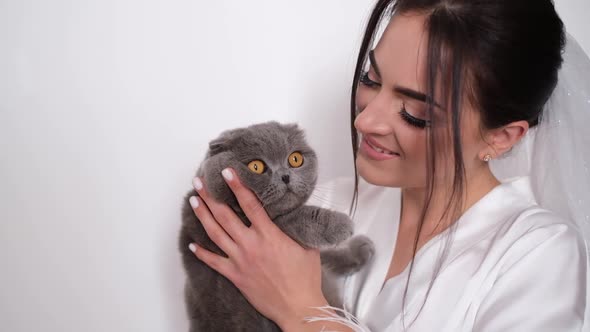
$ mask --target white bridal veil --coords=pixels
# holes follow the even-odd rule
[[[563,217],[576,222],[585,240],[587,252],[590,252],[590,133],[589,127],[590,123],[590,60],[573,37],[568,33],[562,68],[559,73],[558,83],[543,112],[543,116],[538,126],[529,132],[520,144],[510,153],[503,158],[491,161],[491,170],[500,178],[522,175],[529,175],[536,200],[540,206],[554,212]],[[579,290],[586,291],[586,303],[584,331],[590,330],[590,290]],[[587,275],[586,289],[590,284],[590,276]]]
[[[490,162],[493,171],[499,178],[507,178],[520,175],[529,175],[535,196],[539,205],[577,223],[587,243],[590,243],[590,73],[590,60],[572,36],[568,35],[562,68],[559,73],[558,83],[544,110],[542,118],[538,126],[530,130],[521,143],[505,156]]]

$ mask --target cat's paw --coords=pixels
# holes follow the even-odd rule
[[[357,272],[367,264],[372,258],[375,252],[374,244],[369,238],[363,235],[359,235],[353,237],[343,244],[337,247],[325,249],[326,250],[321,251],[321,259],[324,270],[336,275],[346,275]]]
[[[355,257],[358,262],[359,266],[363,266],[373,257],[375,252],[375,248],[373,243],[371,239],[364,235],[358,235],[350,239],[349,244],[349,249],[352,256]]]
[[[338,244],[351,237],[353,233],[353,224],[350,218],[345,214],[337,212],[333,212],[333,217],[327,223],[324,232],[323,236],[325,240],[327,245],[334,245]]]

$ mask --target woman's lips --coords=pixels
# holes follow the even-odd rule
[[[366,138],[363,138],[361,142],[360,151],[370,159],[379,160],[386,160],[399,157],[398,153],[386,150],[380,147],[376,146],[377,145]]]

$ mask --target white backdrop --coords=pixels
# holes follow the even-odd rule
[[[206,143],[225,129],[273,119],[300,122],[320,157],[321,180],[351,173],[348,113],[349,83],[362,30],[373,1],[363,0],[242,1],[238,0],[195,1],[179,0],[53,0],[0,0],[0,330],[13,332],[114,331],[185,331],[187,327],[182,299],[183,274],[176,245],[182,195],[190,188],[191,178],[206,149]],[[557,5],[569,31],[590,51],[590,28],[584,13],[590,12],[588,0],[558,0]]]

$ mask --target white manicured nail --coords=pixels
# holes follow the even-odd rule
[[[195,244],[191,243],[190,245],[189,243],[189,250],[190,250],[194,253],[195,253],[197,248],[196,248]]]
[[[196,209],[199,205],[199,204],[198,200],[196,196],[192,196],[189,198],[189,202],[193,209]]]
[[[223,178],[224,177],[226,180],[231,181],[233,179],[233,175],[229,168],[227,168],[222,171]]]
[[[203,187],[203,185],[201,181],[198,177],[195,177],[193,180],[193,185],[196,190],[201,190]]]

